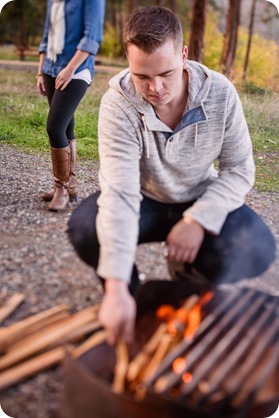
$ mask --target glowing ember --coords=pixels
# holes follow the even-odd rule
[[[182,377],[183,382],[186,383],[186,384],[191,382],[193,378],[191,373],[187,372],[183,374]]]
[[[163,319],[167,320],[173,316],[175,311],[173,307],[170,305],[162,305],[157,309],[156,314],[157,318]]]
[[[177,374],[181,374],[186,367],[186,362],[184,358],[180,357],[177,357],[172,364],[172,368],[175,373]]]

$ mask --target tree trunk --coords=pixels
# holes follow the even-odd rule
[[[170,8],[172,11],[172,12],[176,14],[177,12],[177,1],[175,0],[171,0]]]
[[[196,61],[201,62],[203,61],[204,45],[204,38],[206,18],[207,4],[207,0],[194,0],[192,12],[191,29],[190,33],[189,50],[189,58]]]
[[[134,0],[128,0],[127,3],[127,15],[130,16],[130,15],[134,9],[136,5],[136,1]]]
[[[230,0],[228,13],[227,14],[226,32],[225,32],[223,49],[222,53],[221,62],[222,70],[225,75],[229,77],[232,75],[233,67],[236,53],[238,29],[240,20],[240,12],[241,0]]]
[[[249,31],[248,41],[246,54],[244,68],[243,76],[243,80],[246,80],[249,62],[251,46],[253,33],[254,26],[255,14],[256,4],[257,0],[253,0],[251,8],[250,18]]]

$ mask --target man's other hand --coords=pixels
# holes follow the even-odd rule
[[[166,241],[168,248],[168,255],[167,257],[169,261],[179,263],[184,262],[193,263],[195,259],[203,241],[205,233],[204,228],[198,223],[191,218],[186,216],[175,225],[171,230],[167,237]]]
[[[107,342],[111,345],[115,345],[118,340],[120,339],[129,344],[133,343],[136,312],[136,304],[128,289],[128,284],[119,280],[113,279],[107,279],[105,283],[105,294],[100,308],[99,317],[101,323],[106,330],[107,334]]]

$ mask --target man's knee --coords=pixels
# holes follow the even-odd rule
[[[67,230],[70,241],[81,259],[90,265],[96,268],[98,262],[99,252],[99,245],[97,237],[96,228],[97,205],[96,201],[99,193],[90,196],[86,199],[76,208],[68,222],[68,228]]]

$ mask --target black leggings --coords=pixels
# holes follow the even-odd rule
[[[49,105],[50,109],[49,110],[46,128],[49,138],[51,147],[56,148],[60,148],[68,146],[69,142],[68,141],[75,138],[74,131],[74,113],[85,93],[89,85],[84,80],[72,80],[67,86],[65,90],[55,90],[55,78],[44,74],[44,82]]]

